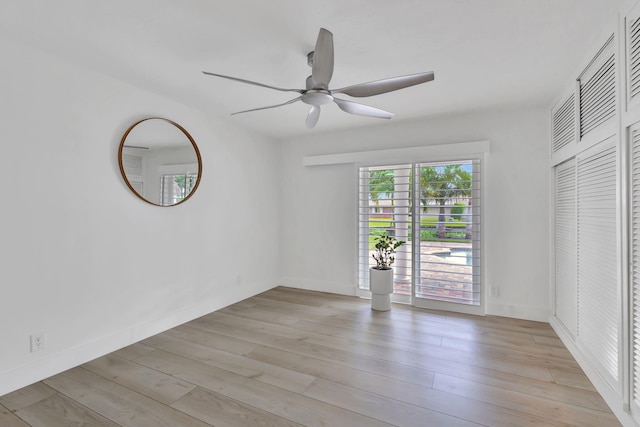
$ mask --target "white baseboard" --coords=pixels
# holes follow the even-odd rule
[[[303,278],[291,277],[282,277],[279,281],[280,285],[287,287],[345,295],[362,296],[369,296],[368,291],[359,291],[355,284],[345,283],[340,283]],[[547,323],[549,319],[549,309],[545,307],[538,307],[515,305],[505,305],[501,304],[487,303],[485,307],[485,314],[499,316],[515,318],[527,320],[538,321]],[[401,302],[410,302],[404,300]]]
[[[259,289],[254,289],[247,295],[236,295],[232,297],[224,295],[227,299],[222,299],[214,301],[210,300],[174,311],[161,318],[139,324],[123,330],[66,349],[13,369],[0,373],[0,396],[9,393],[67,370],[172,328],[272,288],[272,285],[266,286],[262,285]]]
[[[496,304],[489,301],[485,306],[485,314],[498,316],[515,318],[534,321],[538,321],[547,323],[549,320],[549,309],[546,307],[538,307],[518,305],[508,304]]]
[[[327,281],[315,280],[306,278],[288,277],[281,277],[278,283],[282,286],[307,290],[332,293],[343,295],[356,296],[357,289],[355,284],[347,283],[339,283]]]
[[[590,380],[622,425],[626,427],[638,427],[639,425],[625,408],[621,395],[611,388],[609,384],[597,369],[583,353],[558,319],[554,316],[550,316],[549,323]]]

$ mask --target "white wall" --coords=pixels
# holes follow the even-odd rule
[[[486,313],[547,321],[549,312],[548,257],[548,114],[545,108],[520,110],[498,111],[439,118],[413,123],[386,124],[354,131],[327,135],[319,134],[283,142],[281,150],[283,169],[280,284],[289,286],[351,295],[355,295],[357,279],[357,176],[354,164],[303,167],[303,156],[375,150],[381,149],[488,140],[492,146],[485,165],[484,197],[485,287],[499,286],[499,297],[486,297]]]
[[[0,395],[185,321],[275,286],[278,259],[279,159],[275,143],[237,129],[231,125],[171,101],[0,38],[3,65],[0,69],[0,170],[3,176],[0,231]],[[121,178],[117,162],[117,148],[123,132],[138,119],[150,116],[165,116],[183,125],[195,139],[203,157],[203,177],[198,191],[186,204],[169,208],[152,207],[131,194]],[[29,353],[29,335],[44,332],[45,350]]]
[[[0,238],[0,395],[279,284],[346,294],[355,294],[357,198],[355,167],[347,165],[304,168],[302,156],[488,139],[493,147],[486,164],[485,199],[485,285],[500,286],[500,297],[487,299],[487,313],[545,320],[548,309],[547,216],[547,111],[534,109],[472,114],[414,123],[394,123],[331,135],[314,134],[278,145],[212,117],[153,94],[0,38],[4,66],[0,70],[0,137],[2,141],[0,163],[4,178]],[[121,135],[134,121],[147,116],[165,116],[183,125],[197,141],[203,160],[203,178],[196,194],[186,204],[165,209],[146,204],[131,194],[120,176],[116,155]],[[44,332],[45,350],[29,353],[29,335]]]

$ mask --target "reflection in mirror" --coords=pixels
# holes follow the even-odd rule
[[[185,129],[173,121],[162,118],[146,118],[132,125],[125,133],[121,141],[118,154],[119,166],[124,179],[129,188],[139,197],[150,204],[161,206],[173,206],[184,202],[194,193],[200,181],[202,165],[200,153],[193,139]]]

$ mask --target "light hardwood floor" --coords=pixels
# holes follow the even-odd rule
[[[196,426],[478,426],[613,426],[620,425],[548,324],[497,317],[479,317],[424,310],[395,304],[390,312],[373,312],[367,300],[287,288],[276,288],[0,398],[0,427],[106,426],[165,427]]]

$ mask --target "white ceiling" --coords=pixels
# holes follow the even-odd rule
[[[616,12],[626,0],[329,0],[312,2],[305,0],[114,0],[101,2],[81,0],[4,1],[0,18],[0,36],[46,51],[200,109],[279,140],[297,135],[383,124],[382,120],[346,114],[332,104],[324,107],[317,127],[310,131],[303,125],[309,106],[298,103],[279,108],[227,117],[232,112],[285,102],[297,95],[202,75],[201,70],[230,75],[279,87],[302,88],[310,72],[305,55],[313,49],[320,26],[334,33],[335,67],[330,87],[337,88],[363,82],[425,71],[435,71],[433,82],[357,101],[395,113],[394,122],[436,115],[514,105],[550,105],[608,24],[615,23]]]

